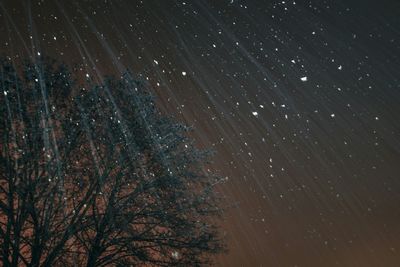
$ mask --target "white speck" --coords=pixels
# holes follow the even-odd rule
[[[259,105],[260,108],[264,108],[264,106],[263,105]]]
[[[341,64],[338,68],[338,70],[342,70],[342,66]]]
[[[176,259],[179,257],[179,253],[177,251],[173,251],[175,252],[172,252],[172,257]]]
[[[305,75],[304,77],[301,77],[301,81],[305,82],[309,80],[308,79]]]
[[[258,112],[255,111],[251,113],[253,114],[253,115],[257,117],[258,116]]]
[[[6,97],[7,95],[7,91],[5,91],[3,92]]]
[[[53,38],[55,41],[57,39],[55,35]]]
[[[216,45],[214,44],[211,45],[215,48],[216,48]]]
[[[158,65],[158,61],[157,60],[153,60],[153,62],[157,65]]]
[[[42,54],[39,52],[37,52],[37,55],[40,56]]]
[[[182,75],[185,76],[188,74],[184,71],[182,71]]]
[[[294,65],[296,62],[294,59],[290,61],[293,63]]]
[[[375,117],[375,120],[379,120],[379,117]]]
[[[90,77],[89,74],[86,74],[86,77],[89,78]]]
[[[333,117],[334,119],[335,115],[333,112],[330,116],[331,116],[332,119]]]

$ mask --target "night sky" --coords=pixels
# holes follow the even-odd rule
[[[223,205],[226,211],[220,228],[230,250],[216,259],[217,266],[400,266],[400,1],[378,0],[363,1],[347,0],[282,1],[240,0],[198,0],[192,1],[148,0],[141,1],[125,0],[0,0],[0,54],[9,57],[16,62],[28,56],[49,56],[78,67],[83,77],[88,74],[95,79],[105,74],[120,74],[128,68],[144,79],[153,87],[160,109],[193,127],[198,147],[212,147],[216,152],[210,169],[226,179],[217,189],[226,197]]]

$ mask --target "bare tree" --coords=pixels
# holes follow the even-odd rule
[[[220,212],[213,187],[218,178],[203,169],[204,164],[208,164],[209,153],[196,149],[187,133],[190,129],[161,114],[155,106],[153,98],[144,84],[135,80],[129,72],[118,79],[106,77],[100,85],[85,81],[84,87],[74,80],[74,76],[68,67],[50,60],[24,63],[18,72],[10,61],[2,60],[0,68],[1,95],[0,100],[0,256],[4,266],[196,266],[210,263],[211,254],[220,252],[223,247],[214,224],[209,222]]]

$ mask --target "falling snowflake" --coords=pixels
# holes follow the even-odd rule
[[[173,258],[178,259],[179,255],[180,254],[176,251],[175,251],[171,253]]]

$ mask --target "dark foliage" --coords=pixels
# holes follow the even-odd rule
[[[74,75],[67,66],[50,61],[25,62],[18,72],[11,62],[4,60],[0,63],[0,79],[1,85],[0,110],[0,255],[3,266],[195,266],[209,263],[210,256],[221,251],[221,245],[215,226],[210,223],[210,216],[219,215],[213,184],[217,178],[202,169],[203,164],[207,163],[208,153],[196,149],[187,135],[188,128],[160,114],[149,91],[128,72],[119,78],[105,78],[101,85],[86,81],[84,88],[74,81]]]

